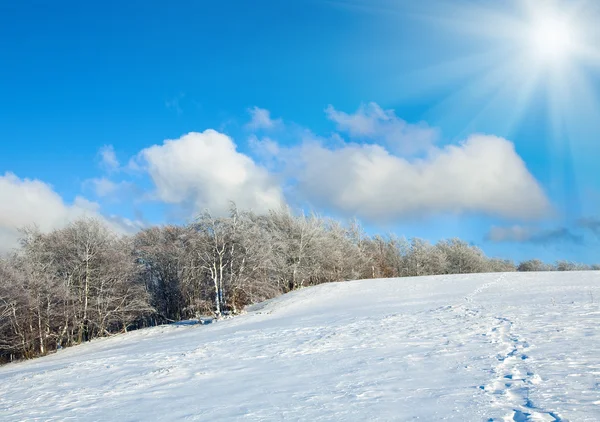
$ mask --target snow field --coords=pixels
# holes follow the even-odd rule
[[[361,281],[327,284],[301,290],[253,307],[245,315],[208,325],[166,326],[142,330],[67,349],[47,357],[0,367],[0,420],[104,420],[127,421],[150,420],[277,420],[328,421],[332,420],[515,421],[600,421],[600,273],[591,272],[555,273],[484,274]]]

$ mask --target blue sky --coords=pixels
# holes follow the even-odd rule
[[[220,213],[228,199],[260,211],[279,202],[341,218],[357,216],[371,232],[390,232],[433,240],[457,236],[480,246],[490,255],[520,260],[533,257],[598,262],[600,184],[596,164],[600,149],[596,134],[600,132],[597,101],[599,56],[593,48],[597,36],[592,24],[599,8],[590,1],[511,2],[473,1],[258,0],[253,2],[226,0],[218,2],[46,2],[42,1],[0,2],[0,221],[0,237],[6,246],[15,240],[15,227],[35,222],[48,231],[84,214],[99,215],[119,230],[130,231],[146,224],[187,221],[206,206]]]

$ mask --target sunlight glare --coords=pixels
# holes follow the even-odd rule
[[[574,33],[568,22],[554,17],[546,17],[533,23],[531,37],[533,53],[540,60],[546,62],[561,63],[565,61],[573,51],[574,45]]]
[[[590,124],[582,124],[598,118],[582,116],[600,116],[600,97],[597,85],[597,76],[592,76],[591,72],[600,68],[600,33],[595,24],[600,16],[600,11],[591,0],[510,0],[503,2],[464,2],[457,10],[454,2],[439,0],[440,5],[445,5],[441,14],[432,16],[431,22],[442,22],[455,33],[457,40],[464,40],[466,46],[475,45],[481,50],[468,50],[465,56],[451,56],[450,60],[430,67],[422,85],[415,84],[415,92],[423,89],[423,85],[441,84],[445,78],[448,87],[460,80],[461,85],[448,90],[446,98],[439,103],[431,113],[443,116],[448,125],[460,121],[465,132],[470,131],[482,122],[491,122],[506,134],[517,130],[523,124],[529,124],[539,116],[549,124],[549,133],[557,139],[575,138],[589,129]],[[442,73],[446,78],[435,77]]]

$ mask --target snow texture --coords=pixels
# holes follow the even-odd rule
[[[251,308],[246,315],[209,324],[182,324],[145,329],[67,349],[47,357],[0,367],[0,420],[103,420],[126,421],[153,420],[280,420],[327,421],[331,420],[514,421],[600,421],[600,273],[590,272],[465,275],[362,281],[328,284],[300,290]]]

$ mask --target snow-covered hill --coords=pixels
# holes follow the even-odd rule
[[[68,349],[48,357],[0,367],[0,420],[104,420],[127,421],[152,420],[316,420],[524,421],[600,421],[600,273],[587,273],[494,274],[359,281],[323,285],[298,291],[254,307],[246,315],[208,325],[156,327]]]

